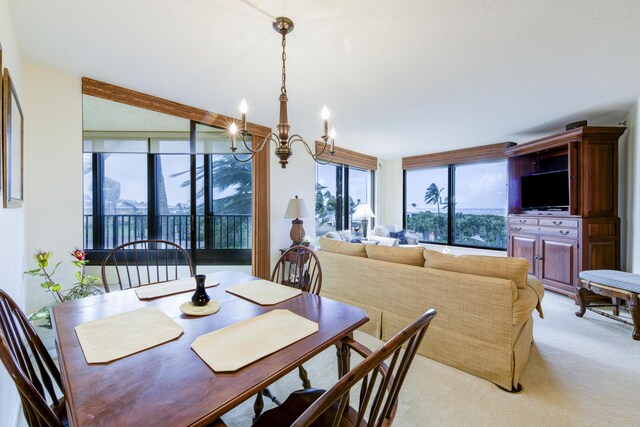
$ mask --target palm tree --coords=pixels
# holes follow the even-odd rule
[[[425,193],[424,200],[425,204],[429,205],[430,204],[436,205],[437,208],[438,216],[440,215],[440,206],[446,207],[446,202],[443,202],[442,193],[444,190],[444,188],[440,188],[433,182],[427,189]]]
[[[211,187],[222,193],[229,189],[236,190],[226,196],[213,199],[213,210],[215,214],[250,214],[252,211],[252,167],[251,162],[242,163],[233,160],[232,155],[213,155]],[[204,179],[204,166],[198,166],[196,169],[196,182],[202,182]],[[203,185],[198,185],[197,199],[203,198],[205,189]],[[171,175],[171,177],[187,174],[191,171],[188,170]],[[184,180],[181,185],[184,187],[191,185],[191,180]]]

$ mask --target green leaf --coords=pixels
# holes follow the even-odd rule
[[[31,321],[35,321],[47,318],[50,318],[50,315],[49,306],[45,306],[29,316],[29,320]]]
[[[41,283],[40,286],[45,289],[49,289],[51,287],[49,282],[43,282],[45,283]]]
[[[57,263],[53,269],[53,271],[48,275],[52,276],[56,271],[58,267],[59,267],[62,262],[63,261],[61,261]]]
[[[82,275],[80,271],[76,272],[75,276],[76,280],[81,281],[82,279]]]
[[[55,284],[57,285],[53,285],[51,288],[52,291],[56,292],[61,290],[61,286],[60,284]]]

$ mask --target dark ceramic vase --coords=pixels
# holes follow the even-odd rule
[[[205,285],[206,275],[195,275],[196,285],[196,289],[191,299],[193,306],[205,306],[211,300],[205,289]]]

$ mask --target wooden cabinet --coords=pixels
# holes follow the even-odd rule
[[[617,211],[618,140],[624,131],[625,127],[583,127],[560,134],[507,148],[509,181],[508,196],[509,211],[508,228],[508,255],[528,259],[531,265],[530,273],[538,278],[546,288],[575,297],[579,271],[593,269],[620,269],[620,232]],[[521,204],[521,177],[530,175],[567,169],[569,177],[569,206],[554,210],[525,210]]]

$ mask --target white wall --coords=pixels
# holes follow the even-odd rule
[[[624,169],[624,175],[620,180],[625,182],[625,187],[619,197],[621,222],[623,226],[621,231],[623,236],[621,243],[623,269],[635,273],[640,273],[640,226],[638,222],[640,218],[640,198],[637,193],[640,189],[640,133],[638,129],[640,122],[640,98],[627,117],[627,125],[626,140],[624,144],[624,151],[620,157],[620,169]]]
[[[25,189],[29,202],[25,217],[26,233],[26,253],[28,257],[38,249],[52,251],[54,262],[63,261],[54,277],[66,288],[73,283],[76,269],[71,265],[69,254],[75,247],[81,248],[83,235],[82,136],[82,108],[81,81],[79,77],[63,72],[24,62],[25,99],[30,107],[28,118],[30,125],[25,133],[30,143],[25,146],[25,164],[30,166],[25,178]],[[39,278],[27,277],[27,310],[31,312],[52,303],[52,298],[39,287]]]
[[[25,246],[24,213],[29,207],[29,193],[25,191],[26,201],[21,209],[3,209],[0,204],[0,288],[7,292],[20,306],[24,307],[25,296],[23,274],[25,267]],[[8,0],[0,0],[0,42],[2,46],[3,68],[8,68],[17,90],[25,118],[25,126],[28,130],[29,124],[30,106],[25,98],[20,54],[16,38]],[[13,382],[5,370],[4,366],[0,366],[0,426],[15,425],[19,411],[19,398]],[[25,146],[29,144],[29,139],[25,138]]]
[[[378,182],[379,192],[377,224],[396,224],[401,227],[403,222],[403,181],[402,158],[397,159],[379,160],[380,167],[378,173]]]
[[[302,217],[305,234],[309,236],[315,236],[315,218],[314,214],[315,204],[315,163],[301,144],[297,144],[292,147],[294,155],[290,158],[286,169],[282,169],[277,158],[273,153],[273,145],[270,146],[270,202],[271,270],[280,256],[279,249],[288,248],[292,243],[289,233],[291,229],[291,219],[285,219],[284,216],[289,200],[296,195],[303,199],[309,215],[306,219]]]

